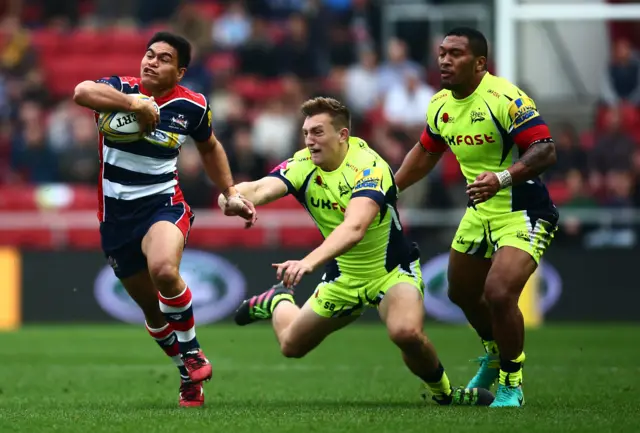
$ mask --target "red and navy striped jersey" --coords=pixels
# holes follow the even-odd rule
[[[160,121],[155,132],[135,142],[123,143],[112,142],[102,134],[99,134],[99,151],[101,168],[99,183],[99,206],[98,217],[101,222],[131,220],[142,209],[168,202],[177,203],[185,201],[178,184],[177,160],[181,147],[189,136],[197,142],[207,141],[212,134],[211,111],[205,96],[191,91],[183,86],[176,86],[168,95],[154,100],[160,108]],[[140,78],[111,76],[100,79],[96,82],[107,84],[126,94],[144,94],[150,96],[152,94],[142,87]],[[96,113],[96,123],[100,114]]]

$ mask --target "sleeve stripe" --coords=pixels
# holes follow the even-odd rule
[[[547,125],[543,122],[539,123],[539,124],[519,130],[517,134],[513,136],[513,140],[519,148],[523,150],[527,150],[534,142],[551,138],[551,135]]]
[[[287,178],[283,176],[278,172],[274,172],[270,173],[266,176],[276,177],[275,178],[279,179],[284,182],[287,188],[287,195],[289,194],[293,194],[295,195],[297,191],[296,190],[292,183]]]
[[[437,135],[430,130],[429,126],[426,126],[421,135],[419,141],[422,146],[427,152],[436,153],[441,153],[445,152],[448,148],[441,136]]]
[[[378,191],[370,190],[362,190],[356,192],[351,195],[351,199],[359,197],[366,197],[372,200],[377,203],[381,210],[385,207],[385,196],[382,192]]]

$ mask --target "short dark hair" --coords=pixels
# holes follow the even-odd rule
[[[488,45],[486,37],[479,31],[473,28],[467,27],[457,27],[451,30],[444,36],[453,36],[466,37],[469,42],[469,46],[474,56],[479,57],[483,57],[488,58]]]
[[[178,68],[186,68],[189,66],[191,59],[191,44],[187,39],[179,35],[168,32],[162,31],[154,34],[147,44],[147,49],[156,42],[164,42],[171,46],[176,50],[178,57]]]
[[[347,128],[350,129],[351,117],[349,110],[344,104],[334,98],[326,97],[315,97],[304,102],[301,107],[301,112],[305,117],[309,117],[326,113],[332,118],[332,124],[336,130],[343,128]]]

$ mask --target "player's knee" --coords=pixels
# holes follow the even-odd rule
[[[505,278],[495,277],[489,276],[485,284],[484,297],[491,308],[498,308],[506,306],[510,304],[517,304],[517,294],[513,293],[508,282]]]
[[[463,291],[459,290],[454,287],[450,286],[448,290],[448,296],[451,302],[459,306],[464,305],[467,301],[468,303],[468,296],[464,295]]]
[[[281,353],[287,358],[291,358],[298,359],[304,357],[309,351],[301,345],[291,341],[284,340],[281,344]]]
[[[178,266],[170,261],[157,261],[149,264],[149,271],[153,281],[160,286],[172,286],[179,282],[180,278]]]
[[[421,327],[408,323],[404,324],[394,325],[389,327],[388,331],[390,339],[400,348],[409,348],[419,344],[425,339]]]

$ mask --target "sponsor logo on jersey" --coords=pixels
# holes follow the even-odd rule
[[[491,144],[496,142],[492,135],[486,134],[478,134],[474,135],[467,135],[447,136],[443,136],[449,146],[455,146],[463,144],[470,145],[476,145]]]
[[[436,102],[448,96],[450,94],[447,92],[442,92],[438,94],[437,94],[431,99],[431,103]]]
[[[354,165],[348,162],[346,163],[346,167],[351,169],[352,170],[357,172],[358,170],[358,168]]]
[[[454,123],[455,121],[455,117],[451,116],[447,113],[445,112],[440,116],[439,121],[443,123]]]
[[[195,316],[200,324],[216,322],[229,316],[242,301],[245,295],[246,283],[244,276],[234,265],[222,257],[211,253],[195,250],[185,250],[180,267],[180,274],[188,281],[192,294],[192,305]],[[139,307],[128,294],[109,266],[105,266],[101,270],[94,281],[94,295],[100,307],[107,313],[113,317],[124,322],[138,324],[144,324],[144,315]]]
[[[501,94],[491,89],[490,89],[486,92],[497,98],[500,98]]]
[[[323,188],[327,189],[328,187],[321,176],[319,175],[318,174],[315,178],[314,182],[319,186]]]
[[[508,110],[510,119],[512,120],[513,129],[516,129],[533,119],[539,116],[537,109],[533,100],[527,97],[522,97],[512,101],[509,106]]]
[[[327,199],[322,199],[311,196],[310,201],[311,206],[319,209],[340,211],[343,213],[347,210],[337,202],[333,202]]]
[[[484,121],[486,118],[486,114],[484,113],[485,112],[472,110],[470,114],[472,124],[478,122]]]
[[[431,317],[445,322],[458,323],[468,323],[461,309],[449,300],[448,295],[447,271],[448,267],[449,254],[445,253],[430,260],[421,267],[423,279],[426,287],[424,294],[424,306],[426,311]],[[540,266],[538,307],[543,314],[550,310],[559,300],[562,290],[562,282],[556,269],[545,260]]]
[[[353,189],[354,192],[365,190],[380,190],[381,188],[382,177],[383,175],[382,169],[373,167],[375,168],[368,168],[364,170],[357,176],[355,181],[355,185]]]

